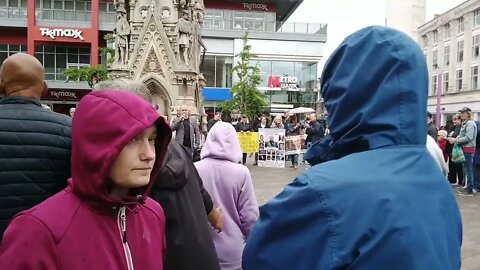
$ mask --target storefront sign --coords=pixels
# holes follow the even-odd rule
[[[243,3],[244,10],[245,9],[259,11],[269,11],[268,6],[267,4],[253,3]]]
[[[255,3],[227,1],[223,0],[212,0],[207,4],[207,8],[210,9],[218,9],[235,10],[239,10],[263,12],[276,12],[277,9],[275,4]]]
[[[82,35],[82,31],[81,31],[77,29],[63,29],[57,28],[53,29],[47,28],[39,28],[42,36],[47,36],[54,40],[57,37],[70,37],[74,39],[79,39],[83,41],[84,39]]]
[[[42,100],[61,101],[78,101],[86,95],[92,91],[90,90],[49,90],[42,98]]]
[[[281,90],[294,91],[298,91],[298,80],[296,77],[284,76],[270,76],[268,79],[268,87],[273,88],[280,88]]]

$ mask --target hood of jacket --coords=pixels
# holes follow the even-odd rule
[[[241,161],[242,157],[242,152],[240,144],[234,127],[229,123],[222,122],[218,122],[211,128],[206,139],[206,141],[201,151],[201,159],[208,158],[227,160],[237,163]]]
[[[426,61],[421,49],[415,41],[402,32],[390,28],[378,26],[372,26],[360,30],[345,39],[328,60],[321,76],[321,92],[326,108],[329,113],[330,134],[312,146],[306,154],[306,158],[312,165],[366,150],[396,145],[426,145],[426,130],[425,125],[428,88],[428,75]]]
[[[83,198],[93,202],[114,204],[125,203],[143,203],[152,186],[161,167],[172,133],[164,118],[158,115],[157,111],[148,103],[136,95],[123,91],[109,90],[94,92],[84,97],[79,104],[72,122],[72,177],[69,182],[73,192]],[[120,202],[109,195],[108,186],[110,169],[114,161],[126,144],[134,137],[153,124],[157,126],[157,135],[155,143],[156,153],[156,159],[153,167],[151,180],[146,188],[131,190],[129,195]]]

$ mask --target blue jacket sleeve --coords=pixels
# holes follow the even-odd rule
[[[310,185],[306,176],[302,174],[282,192],[268,203],[260,208],[260,216],[245,246],[243,256],[243,270],[264,270],[319,269],[331,269],[331,261],[332,253],[329,242],[331,233],[328,220],[329,215],[323,199]]]

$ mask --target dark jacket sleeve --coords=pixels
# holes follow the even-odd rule
[[[320,123],[318,122],[314,122],[310,127],[305,130],[306,134],[315,136],[319,136],[323,133],[324,133],[323,129]]]
[[[438,131],[434,124],[429,124],[428,127],[428,135],[429,135],[433,138],[434,138],[435,141],[437,141]]]

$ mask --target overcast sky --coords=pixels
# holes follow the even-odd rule
[[[386,0],[305,0],[290,18],[289,21],[323,23],[328,23],[328,40],[324,48],[324,57],[319,68],[323,66],[324,63],[332,52],[341,42],[345,37],[357,30],[370,25],[385,25],[386,9]],[[427,0],[427,12],[426,17],[427,21],[433,19],[434,14],[440,14],[445,12],[465,1],[466,0]],[[319,76],[322,71],[319,70]]]

